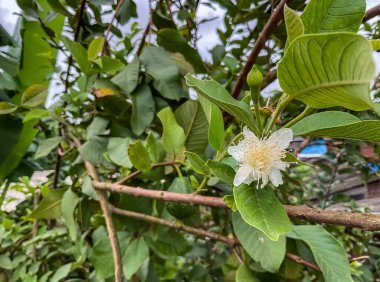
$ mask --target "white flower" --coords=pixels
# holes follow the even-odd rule
[[[277,187],[283,183],[282,176],[280,170],[284,171],[288,167],[288,163],[281,160],[285,154],[285,150],[289,145],[293,137],[293,133],[291,129],[285,128],[278,130],[268,137],[270,138],[259,139],[246,127],[244,127],[243,132],[244,139],[239,142],[236,146],[232,146],[228,148],[228,153],[237,161],[240,166],[234,178],[234,185],[237,186],[243,183],[248,184],[255,180],[259,181],[257,184],[259,187],[259,182],[262,181],[261,188],[267,185],[268,181],[271,181],[274,186]]]

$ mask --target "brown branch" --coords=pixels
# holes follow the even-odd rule
[[[110,207],[113,213],[133,218],[152,223],[157,224],[163,225],[168,227],[182,231],[198,236],[208,238],[225,243],[232,247],[239,243],[236,239],[224,236],[216,233],[193,227],[185,225],[178,221],[170,221],[166,220],[156,217],[144,214],[131,211],[124,210],[110,205]]]
[[[311,268],[317,271],[321,271],[319,267],[316,265],[308,261],[307,261],[301,257],[297,255],[290,253],[287,252],[286,255],[286,257],[298,263]]]
[[[255,44],[244,66],[240,73],[239,77],[233,90],[231,95],[236,98],[239,94],[243,86],[243,83],[256,60],[260,52],[264,46],[266,42],[280,21],[283,17],[283,11],[285,4],[290,0],[282,0],[271,15],[255,43]]]
[[[379,15],[380,15],[380,5],[378,5],[374,7],[366,11],[366,12],[363,19],[363,23],[366,22],[371,19]]]
[[[123,279],[124,273],[123,275],[122,259],[121,252],[116,230],[112,220],[112,209],[110,208],[105,191],[101,191],[97,190],[97,194],[101,208],[103,212],[105,219],[108,234],[110,239],[113,256],[114,262],[114,270],[115,282],[120,282],[124,281]],[[88,174],[94,181],[98,181],[98,176],[95,167],[89,160],[83,159]],[[74,138],[74,142],[77,148],[81,147],[80,141]]]
[[[140,55],[144,46],[146,39],[146,38],[149,33],[151,28],[152,22],[151,18],[150,18],[145,30],[144,31],[141,41],[136,53],[138,57]]]
[[[243,263],[243,260],[237,249],[235,247],[241,243],[234,237],[230,237],[224,236],[220,234],[205,230],[188,226],[181,223],[182,222],[165,220],[157,217],[144,214],[132,211],[123,210],[113,206],[109,204],[109,207],[113,213],[128,217],[133,218],[154,224],[159,224],[174,229],[192,234],[196,236],[202,237],[209,238],[213,240],[222,242],[233,248],[233,250],[240,261]],[[286,253],[286,256],[290,259],[298,263],[309,267],[315,270],[320,271],[318,266],[305,260],[297,255],[290,253]]]
[[[141,174],[142,172],[137,170],[126,176],[120,180],[114,183],[118,184],[122,184],[137,176]],[[173,166],[178,164],[182,164],[180,162],[172,161],[168,161],[170,162],[165,162],[153,164],[152,167],[153,168],[155,168],[165,166]]]
[[[305,206],[300,206],[284,205],[285,210],[290,217],[297,219],[306,220],[315,222],[342,225],[348,227],[355,227],[367,230],[380,230],[380,217],[372,214],[364,213],[355,213],[318,209]],[[166,201],[186,203],[196,205],[201,205],[220,208],[228,208],[221,197],[205,196],[194,194],[183,194],[164,191],[150,190],[142,188],[128,186],[112,183],[101,182],[94,180],[92,185],[97,189],[106,190],[119,193],[123,193],[139,197],[144,197]]]
[[[112,18],[109,24],[108,25],[106,33],[104,38],[104,42],[103,47],[101,53],[103,56],[106,52],[106,46],[107,48],[109,34],[111,30],[113,23],[120,11],[122,4],[123,6],[124,0],[119,0],[116,7]]]

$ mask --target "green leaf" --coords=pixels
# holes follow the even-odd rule
[[[3,101],[4,102],[0,102],[0,115],[3,114],[9,114],[14,112],[18,109],[17,105],[16,105],[12,103]]]
[[[119,23],[123,25],[127,23],[132,17],[137,17],[136,5],[134,1],[132,0],[125,0],[122,4],[120,11],[117,16],[117,19]]]
[[[266,270],[270,272],[276,273],[279,269],[285,256],[286,248],[286,240],[285,236],[280,236],[278,241],[274,241],[270,240],[260,231],[244,222],[244,221],[238,213],[233,213],[232,220],[233,218],[233,225],[234,231],[238,239],[251,258],[256,261]]]
[[[149,155],[152,162],[156,163],[160,162],[164,160],[166,154],[162,144],[158,139],[153,136],[152,132],[150,132],[145,142],[145,147]]]
[[[169,107],[162,109],[158,114],[159,119],[160,119],[163,126],[163,133],[162,138],[163,142],[163,146],[166,152],[173,155],[177,155],[183,150],[185,143],[186,137],[183,128],[179,126],[175,119],[174,115]]]
[[[310,136],[321,136],[333,138],[351,139],[374,142],[380,142],[380,121],[374,120],[366,120],[362,121],[356,117],[348,113],[333,111],[328,111],[314,114],[307,117],[298,122],[291,127],[295,135]]]
[[[224,203],[226,203],[226,204],[233,212],[237,212],[238,211],[236,205],[235,200],[233,195],[225,195],[223,198]]]
[[[191,216],[195,213],[198,208],[195,206],[190,205],[181,203],[171,202],[167,202],[166,205],[167,210],[170,214],[176,218],[181,220],[187,218]],[[172,182],[168,189],[168,192],[171,192],[185,194],[190,194],[195,191],[192,187],[191,183],[187,177],[176,177]]]
[[[54,12],[60,13],[65,16],[71,16],[71,15],[66,9],[59,1],[53,0],[47,0],[47,1]]]
[[[207,131],[208,133],[208,122],[204,112],[198,101],[188,100],[176,109],[174,114],[176,119],[178,123],[183,129],[185,133],[186,140],[185,145],[186,150],[199,154],[203,154],[208,144]]]
[[[35,157],[36,159],[41,158],[46,156],[61,143],[64,139],[65,138],[60,137],[56,136],[58,137],[54,137],[44,140],[40,143],[35,155]]]
[[[108,155],[111,160],[111,161],[120,166],[128,168],[132,168],[132,164],[129,157],[128,152],[128,148],[130,143],[130,139],[128,138],[113,137],[109,138],[109,140],[107,150],[108,148]]]
[[[89,61],[96,59],[101,51],[102,51],[104,45],[104,41],[105,41],[104,37],[99,37],[92,40],[88,48],[87,55],[87,57]]]
[[[90,68],[90,63],[88,60],[87,52],[85,48],[79,43],[71,40],[63,36],[62,41],[66,47],[70,52],[74,59],[78,64],[82,72],[86,73],[85,74],[89,72]]]
[[[198,94],[202,96],[218,106],[220,108],[229,113],[240,120],[253,130],[256,128],[252,112],[248,105],[240,101],[236,100],[228,93],[226,89],[215,81],[211,80],[201,80],[194,77],[188,73],[185,78],[188,86],[192,87],[196,90]]]
[[[229,184],[233,184],[233,180],[235,176],[235,172],[233,168],[230,166],[224,163],[218,161],[208,160],[206,164],[209,169],[210,167],[210,172],[220,179],[222,181]]]
[[[77,229],[76,222],[74,216],[75,211],[76,207],[79,202],[79,198],[76,193],[75,193],[70,189],[68,189],[63,195],[61,205],[62,216],[69,231],[69,235],[72,241],[75,241],[77,238]]]
[[[49,281],[52,282],[57,282],[62,281],[60,280],[64,278],[71,272],[72,268],[72,263],[68,263],[64,265],[63,265],[58,268],[54,274],[50,279]]]
[[[186,156],[193,170],[200,174],[204,174],[204,175],[208,173],[208,167],[207,167],[205,162],[200,156],[193,152],[187,152],[189,151],[185,152],[185,156]]]
[[[261,231],[270,239],[278,242],[280,235],[288,233],[291,229],[291,224],[284,208],[277,198],[272,190],[268,188],[260,189],[246,185],[242,185],[234,187],[233,191],[237,208],[245,222]]]
[[[380,50],[380,40],[369,40],[370,44],[372,45],[373,51],[377,51]]]
[[[305,34],[333,32],[357,32],[362,22],[366,7],[366,0],[311,0],[306,7],[301,17],[305,27]]]
[[[13,46],[15,45],[15,41],[12,37],[6,30],[1,24],[0,27],[0,47],[5,46]]]
[[[278,66],[278,78],[281,86],[285,93],[291,97],[300,100],[309,106],[318,109],[339,106],[345,107],[352,110],[365,110],[371,108],[372,102],[369,95],[369,84],[374,75],[375,67],[372,57],[372,48],[366,39],[359,35],[347,33],[306,35],[296,38],[286,51],[284,56]]]
[[[244,264],[243,264],[241,265],[240,265],[236,272],[236,282],[261,282],[256,277],[253,272],[249,267]]]
[[[221,112],[217,106],[201,96],[197,97],[204,111],[209,124],[208,135],[208,140],[210,144],[215,150],[219,151],[223,149],[224,145],[225,132],[224,129],[224,121]]]
[[[123,266],[124,274],[126,279],[130,279],[131,278],[133,274],[135,274],[142,265],[147,258],[149,258],[149,249],[143,237],[139,237],[141,238],[134,239],[128,246],[124,254],[123,255]]]
[[[61,208],[61,206],[62,198],[66,190],[67,189],[53,189],[49,191],[49,192],[42,200],[38,206],[29,216],[30,218],[39,219],[56,219],[60,218],[62,213]]]
[[[349,263],[346,252],[338,240],[319,225],[301,225],[297,226],[293,226],[293,232],[288,235],[290,238],[297,239],[304,241],[309,247],[314,256],[315,260],[320,268],[326,282],[347,282],[352,281]]]
[[[293,10],[286,5],[285,4],[284,11],[284,15],[287,33],[288,38],[287,39],[286,46],[286,50],[290,43],[291,43],[298,37],[304,34],[304,27],[301,19],[297,12]]]
[[[151,123],[154,118],[155,108],[155,103],[152,94],[148,85],[144,83],[144,84],[139,85],[131,95],[132,102],[132,106],[131,127],[133,132],[137,135],[141,135],[149,124]]]
[[[33,109],[26,114],[23,120],[23,123],[25,123],[35,119],[40,119],[44,117],[46,117],[50,115],[49,111],[44,109],[34,108],[36,109]]]
[[[5,254],[1,254],[0,257],[0,268],[9,270],[14,268],[14,265],[12,261],[9,257],[9,256]]]
[[[103,56],[100,58],[101,64],[101,68],[103,73],[106,73],[112,75],[119,71],[125,66],[123,62],[118,59],[112,58],[108,56]]]
[[[36,84],[29,86],[23,93],[21,98],[21,102],[22,106],[27,107],[35,107],[39,106],[45,102],[48,93],[47,88],[45,85],[39,84]]]
[[[175,62],[170,59],[164,49],[160,47],[152,47],[154,46],[144,48],[140,58],[141,61],[145,67],[146,73],[150,75],[153,79],[153,85],[160,93],[164,98],[175,100],[179,100],[182,95],[182,86],[181,82],[179,78],[179,72]]]
[[[306,163],[301,161],[295,156],[291,153],[290,152],[286,152],[284,157],[281,160],[288,163],[294,163],[299,165],[303,165],[312,166],[312,164]]]
[[[111,81],[127,94],[129,94],[133,92],[133,91],[136,87],[138,83],[140,68],[140,62],[138,58],[139,57],[135,57],[130,64],[127,65],[127,66],[111,79]]]
[[[12,146],[7,155],[2,158],[0,165],[0,180],[3,179],[17,167],[26,153],[30,145],[38,132],[38,129],[35,129],[36,121],[31,121],[23,124],[20,134],[19,133],[18,138]],[[7,142],[11,141],[5,133],[4,127],[2,127],[2,134],[5,134],[1,137],[8,139]],[[4,143],[0,142],[4,147]]]
[[[130,160],[135,168],[140,171],[141,171],[145,172],[150,170],[151,168],[151,162],[150,157],[146,149],[143,144],[139,141],[136,142],[129,145],[128,153]]]
[[[202,60],[197,50],[189,46],[188,42],[184,37],[179,34],[177,30],[170,28],[163,28],[158,31],[157,36],[157,42],[160,46],[164,47],[167,51],[175,53],[178,52],[182,54],[186,59],[187,61],[191,63],[197,73],[205,73],[206,71]]]
[[[98,197],[96,191],[92,185],[92,180],[90,176],[86,176],[83,181],[82,186],[82,191],[84,194],[97,201],[98,199]]]

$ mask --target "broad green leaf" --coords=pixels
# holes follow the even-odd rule
[[[160,162],[164,160],[166,154],[162,144],[158,139],[154,137],[152,132],[150,132],[147,137],[147,138],[145,142],[145,147],[149,155],[152,162],[156,163]]]
[[[40,119],[44,117],[46,117],[50,115],[49,111],[44,109],[34,108],[36,109],[33,109],[26,114],[23,120],[23,123],[25,123],[32,120],[36,119]]]
[[[79,149],[79,151],[84,159],[91,161],[94,165],[99,166],[99,165],[103,166],[107,168],[113,168],[113,165],[104,157],[104,153],[107,151],[108,141],[106,138],[102,138],[98,137],[97,138],[93,138],[84,143]]]
[[[210,167],[210,172],[220,179],[222,181],[229,184],[233,184],[233,180],[235,176],[235,172],[233,168],[230,166],[224,163],[218,161],[208,160],[206,164],[209,169]]]
[[[11,46],[15,45],[15,41],[12,37],[1,24],[0,27],[0,47],[5,46]]]
[[[333,32],[357,32],[362,22],[366,7],[366,0],[311,0],[306,7],[301,17],[305,27],[305,34]]]
[[[380,50],[380,40],[369,40],[370,44],[371,44],[374,51],[376,51]]]
[[[151,162],[150,157],[146,149],[143,144],[139,141],[136,142],[129,145],[128,154],[131,162],[136,169],[145,172],[150,170],[151,168]]]
[[[168,51],[173,53],[178,52],[182,54],[186,59],[187,61],[191,63],[197,73],[205,73],[206,71],[202,60],[197,50],[196,50],[190,46],[185,38],[179,34],[177,30],[170,28],[163,28],[158,31],[157,36],[157,43],[163,47]]]
[[[258,189],[254,187],[246,185],[242,185],[234,187],[233,191],[237,208],[245,222],[261,231],[270,239],[278,242],[280,235],[288,233],[291,229],[291,224],[284,208],[280,202],[279,202],[274,193],[270,188]]]
[[[329,33],[331,34],[306,35],[296,38],[286,51],[284,56],[278,66],[278,78],[283,91],[291,97],[300,100],[309,106],[317,109],[340,106],[353,110],[365,110],[371,108],[372,102],[369,95],[369,84],[374,75],[375,67],[372,58],[372,48],[366,39],[359,35],[347,33]]]
[[[92,180],[90,176],[86,176],[83,181],[82,186],[82,191],[84,194],[97,201],[98,199],[97,193],[93,186],[92,185]]]
[[[136,87],[138,83],[140,68],[140,62],[138,58],[139,57],[135,57],[130,64],[129,64],[122,70],[116,75],[113,77],[111,81],[127,94],[129,94],[133,92],[133,91]]]
[[[255,228],[247,224],[241,217],[238,213],[233,213],[233,225],[234,231],[236,235],[243,247],[247,252],[252,259],[260,263],[261,266],[266,270],[270,272],[276,273],[279,269],[285,256],[286,248],[286,240],[285,236],[280,236],[278,241],[273,241],[268,239],[262,232]]]
[[[184,76],[189,73],[195,73],[194,67],[189,63],[181,53],[169,53],[168,55],[170,59],[174,61],[176,64],[178,68],[179,72],[181,76]]]
[[[33,121],[27,122],[22,125],[21,132],[19,132],[18,138],[15,142],[10,144],[11,148],[7,153],[1,160],[0,165],[0,180],[3,179],[17,167],[26,153],[30,145],[38,132],[38,129],[34,128],[37,122],[35,120]],[[10,138],[5,134],[5,127],[2,127],[2,135],[0,139],[5,138],[5,142],[11,142]],[[6,147],[4,143],[0,142],[4,148]],[[1,125],[1,119],[0,122]]]
[[[112,137],[109,140],[107,150],[108,148],[108,155],[111,160],[111,161],[120,166],[128,168],[132,168],[132,164],[128,155],[128,149],[130,141],[130,139],[128,138]]]
[[[293,10],[286,5],[285,4],[284,11],[284,15],[287,33],[287,35],[286,50],[290,43],[291,43],[298,37],[304,34],[304,27],[301,19],[297,12]]]
[[[120,10],[120,11],[117,16],[117,19],[119,23],[123,25],[127,23],[132,17],[137,17],[137,14],[136,5],[134,1],[135,0],[124,0],[122,4]]]
[[[176,109],[174,114],[176,119],[178,123],[183,129],[185,133],[186,139],[185,146],[186,150],[199,154],[203,154],[208,144],[208,139],[207,135],[208,131],[208,122],[204,112],[199,102],[191,100],[188,100]]]
[[[362,121],[356,117],[348,113],[332,111],[325,112],[317,113],[304,118],[291,127],[295,135],[314,136],[321,136],[333,138],[351,139],[375,142],[380,142],[380,121],[374,120],[366,120]]]
[[[182,85],[179,76],[179,72],[175,62],[170,59],[164,49],[160,47],[145,47],[140,57],[141,62],[145,67],[147,75],[148,73],[153,79],[153,85],[159,92],[164,98],[175,100],[179,100],[182,95]]]
[[[166,208],[169,213],[176,218],[181,220],[187,218],[191,216],[195,213],[198,208],[195,206],[190,205],[182,203],[171,202],[167,202],[166,204]],[[187,177],[176,177],[172,182],[168,189],[168,192],[171,192],[185,194],[190,194],[194,192],[194,189],[193,189],[189,180]]]
[[[303,162],[301,161],[295,156],[291,153],[290,152],[286,152],[284,157],[281,160],[288,163],[292,163],[300,165],[312,166],[312,164]]]
[[[40,143],[35,155],[35,157],[36,159],[41,158],[46,156],[60,144],[64,139],[64,138],[57,136],[55,137],[54,137],[44,140]]]
[[[236,282],[260,282],[258,278],[257,279],[253,272],[249,267],[244,264],[243,264],[241,265],[240,265],[236,272]]]
[[[254,130],[256,128],[252,112],[248,105],[240,101],[236,100],[228,93],[226,89],[215,81],[211,80],[201,80],[196,78],[189,74],[185,77],[188,86],[194,88],[197,92],[200,95],[212,102],[225,111],[229,113],[240,120],[247,125],[250,129]]]
[[[14,265],[12,261],[7,254],[1,254],[0,257],[0,268],[5,269],[13,269],[14,267]]]
[[[185,154],[190,164],[194,171],[201,174],[207,174],[208,172],[208,167],[207,167],[205,162],[200,156],[193,152],[185,152]]]
[[[235,200],[233,195],[225,195],[223,198],[224,203],[226,203],[227,207],[231,209],[233,212],[237,212],[238,211],[236,205]]]
[[[162,138],[163,142],[163,146],[166,152],[170,154],[175,155],[179,154],[184,148],[186,137],[183,128],[179,126],[170,108],[171,107],[167,107],[163,109],[158,113],[159,120],[160,119],[163,126],[163,133]]]
[[[3,114],[9,114],[14,112],[18,109],[17,105],[16,105],[12,103],[3,101],[4,102],[0,102],[0,115]]]
[[[66,189],[53,189],[49,191],[49,192],[42,200],[38,206],[28,217],[36,219],[56,219],[60,218],[62,213],[61,206],[62,199]]]
[[[109,57],[110,56],[101,56],[103,57],[99,58],[101,62],[101,72],[106,73],[112,75],[119,71],[125,66],[123,62],[118,59]]]
[[[293,232],[288,235],[290,238],[297,239],[304,241],[309,247],[314,256],[315,260],[320,268],[326,282],[347,282],[352,281],[349,263],[346,252],[339,241],[322,227],[319,225],[300,225],[298,226],[293,226]]]
[[[224,129],[224,121],[221,112],[217,106],[201,96],[197,97],[204,111],[209,124],[208,136],[208,140],[210,144],[215,150],[219,151],[223,149],[224,145],[225,132]]]
[[[68,189],[63,195],[61,205],[62,216],[69,231],[69,235],[72,241],[75,241],[77,238],[77,229],[76,222],[74,216],[75,211],[76,207],[79,202],[79,198],[76,193],[75,193],[70,189]]]
[[[105,134],[110,121],[104,118],[99,117],[97,116],[92,120],[91,124],[87,127],[86,131],[87,135],[87,139],[90,139],[99,135]]]
[[[154,117],[155,109],[155,103],[152,94],[148,85],[146,84],[141,84],[135,89],[131,95],[132,102],[132,106],[131,127],[133,132],[137,135],[141,135],[149,124],[151,123]]]
[[[90,68],[90,63],[88,60],[87,52],[85,48],[79,43],[71,40],[63,36],[62,41],[66,47],[70,52],[75,61],[77,62],[82,72],[86,73],[85,74],[89,72]]]
[[[104,37],[99,37],[92,40],[88,48],[87,55],[88,60],[90,61],[96,59],[101,51],[102,51],[104,44]]]
[[[149,256],[149,249],[146,243],[145,242],[144,237],[140,237],[135,239],[128,245],[128,246],[124,254],[123,255],[123,268],[126,279],[130,279],[133,274],[135,274]]]
[[[60,13],[65,16],[71,16],[71,15],[66,9],[60,2],[61,1],[51,0],[47,0],[48,3],[54,12]]]
[[[60,280],[64,278],[71,272],[72,268],[72,263],[68,263],[64,265],[63,265],[58,268],[54,274],[50,279],[49,281],[52,282],[57,282],[62,281]]]
[[[30,86],[23,92],[21,99],[21,102],[22,106],[27,107],[36,107],[42,105],[45,101],[48,93],[47,88],[45,85],[39,84],[35,84]]]

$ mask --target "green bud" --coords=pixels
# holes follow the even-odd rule
[[[254,64],[251,70],[248,74],[247,79],[247,83],[250,88],[256,88],[260,87],[263,81],[263,76],[262,74],[256,66]]]

